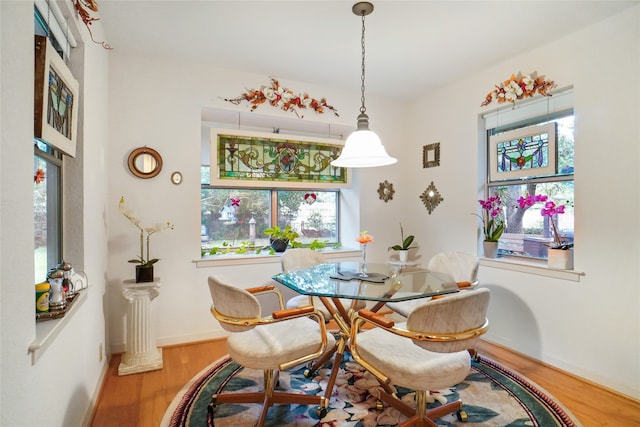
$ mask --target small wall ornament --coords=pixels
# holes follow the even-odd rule
[[[440,165],[440,143],[438,142],[436,143],[430,144],[423,146],[423,168],[435,167]]]
[[[557,86],[552,80],[545,80],[543,76],[537,76],[537,72],[532,72],[534,73],[523,75],[520,73],[511,75],[509,79],[506,80],[499,85],[495,85],[495,89],[487,94],[480,106],[486,106],[495,100],[499,103],[510,102],[513,104],[517,100],[528,98],[533,96],[537,93],[544,96],[553,96],[549,91]]]
[[[297,95],[291,90],[281,87],[277,79],[271,78],[271,85],[264,85],[259,89],[251,89],[235,98],[225,98],[224,100],[238,106],[241,102],[246,101],[252,104],[251,111],[253,112],[259,106],[266,103],[274,107],[287,111],[294,112],[299,119],[304,117],[297,111],[304,109],[312,109],[318,114],[324,114],[327,110],[333,112],[337,118],[339,115],[336,109],[327,103],[326,98],[322,98],[319,100],[312,98],[306,93]]]
[[[393,199],[393,195],[395,192],[394,187],[393,189],[393,184],[388,182],[386,179],[385,181],[380,183],[377,191],[380,199],[385,201],[385,203],[392,199]]]
[[[420,198],[423,202],[430,215],[435,208],[436,208],[438,204],[444,200],[432,181],[430,184],[420,196]]]

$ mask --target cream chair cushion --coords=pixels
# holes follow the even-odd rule
[[[456,353],[446,354],[431,352],[415,345],[407,345],[408,339],[381,329],[377,328],[360,333],[357,339],[357,346],[362,357],[390,378],[392,384],[413,389],[423,389],[436,390],[452,386],[459,383],[466,378],[470,369],[470,357],[468,351],[461,351]],[[404,328],[406,324],[401,322],[398,327]]]
[[[435,390],[453,386],[466,378],[470,369],[470,356],[466,349],[472,347],[476,339],[440,343],[435,342],[412,340],[379,328],[374,328],[357,334],[356,345],[361,357],[390,378],[392,384],[409,388]],[[405,323],[396,324],[396,327],[416,332],[433,333],[452,333],[474,329],[484,325],[489,299],[489,290],[484,288],[479,290],[461,292],[436,300],[424,302],[413,310]]]
[[[477,276],[479,265],[479,260],[476,256],[462,252],[449,251],[436,254],[430,260],[427,267],[429,271],[444,273],[450,277],[452,281],[459,282],[466,281],[473,282],[477,280]],[[415,299],[404,301],[392,302],[385,304],[388,308],[404,317],[408,317],[409,314],[415,307],[424,302],[424,299]],[[398,292],[396,296],[410,294]]]
[[[301,317],[284,321],[252,327],[235,326],[221,323],[223,328],[233,333],[226,339],[230,357],[241,365],[255,369],[275,369],[282,364],[313,353],[318,350],[322,342],[318,323],[307,317]],[[214,277],[209,277],[208,282],[215,309],[220,313],[230,317],[247,318],[261,318],[261,309],[258,300],[251,294],[245,290],[229,285]],[[327,349],[332,349],[335,344],[335,339],[332,334],[327,333]]]

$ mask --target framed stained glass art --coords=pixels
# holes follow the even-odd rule
[[[292,188],[301,187],[328,188],[345,187],[348,183],[348,169],[333,166],[329,163],[339,157],[342,147],[341,141],[281,134],[243,131],[224,129],[211,129],[210,137],[211,141],[211,185],[237,185],[237,181],[243,181],[242,186],[261,187],[273,187]]]
[[[54,146],[69,156],[75,157],[77,134],[78,100],[79,85],[61,57],[48,42],[46,37],[35,35],[34,106],[34,136]]]
[[[492,182],[536,176],[552,175],[556,173],[557,163],[557,146],[556,142],[557,132],[557,126],[555,123],[531,126],[490,136],[489,153],[490,181]]]

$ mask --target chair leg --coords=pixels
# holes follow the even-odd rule
[[[278,392],[274,390],[279,377],[279,371],[273,370],[264,370],[264,391],[260,392],[244,393],[222,393],[213,395],[208,410],[213,415],[215,408],[218,404],[229,403],[262,403],[262,409],[259,420],[256,425],[262,427],[265,422],[269,408],[275,404],[280,404],[295,403],[307,405],[320,405],[325,414],[328,406],[328,400],[323,396],[309,395],[294,393]]]
[[[426,410],[426,395],[427,391],[419,390],[416,393],[416,407],[415,409],[403,402],[394,395],[384,392],[380,392],[380,399],[409,418],[397,427],[418,426],[424,426],[437,427],[435,421],[450,413],[460,411],[463,403],[459,400],[434,408],[430,410]]]
[[[305,377],[309,378],[313,377],[318,370],[334,355],[337,350],[337,344],[329,351],[325,352],[325,354],[315,361],[304,373]]]

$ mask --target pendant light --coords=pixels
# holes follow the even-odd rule
[[[361,102],[360,113],[357,119],[357,129],[349,135],[342,150],[341,155],[335,160],[330,163],[334,166],[341,167],[359,168],[383,166],[396,163],[397,159],[389,156],[377,134],[369,129],[369,119],[366,113],[365,100],[365,16],[371,14],[374,8],[372,3],[366,2],[358,2],[352,6],[353,13],[362,17],[362,35],[361,39],[362,53],[361,72]]]

